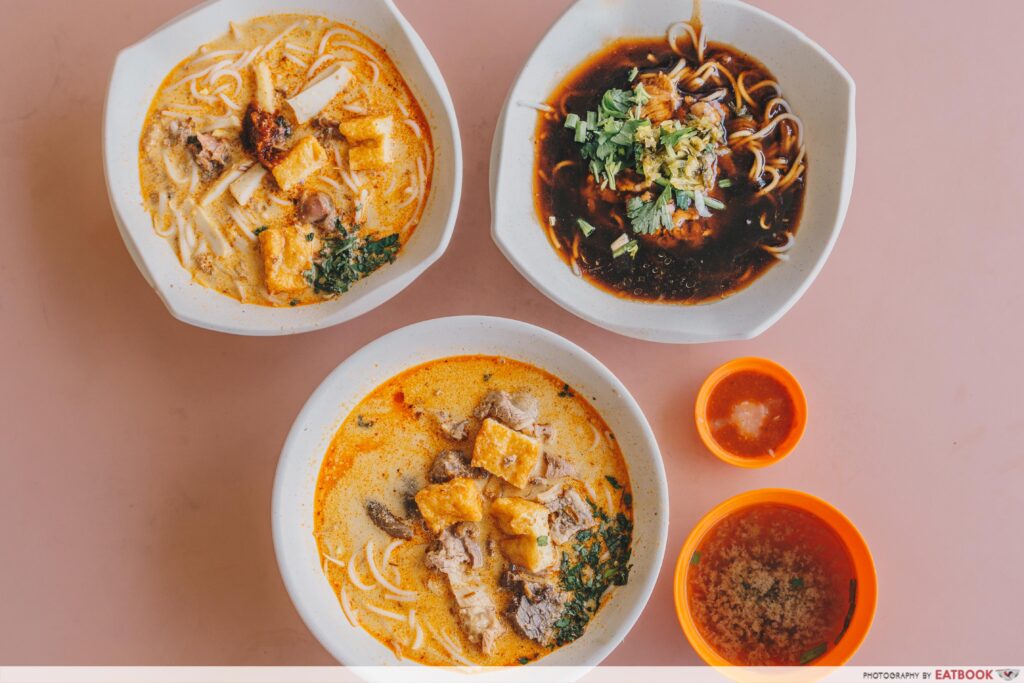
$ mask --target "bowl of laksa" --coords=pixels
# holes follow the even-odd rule
[[[682,548],[676,567],[674,589],[676,608],[685,635],[699,655],[710,665],[755,667],[772,666],[840,666],[848,661],[866,637],[874,615],[877,597],[876,573],[869,549],[855,526],[833,506],[809,494],[785,489],[762,489],[735,496],[715,507],[696,525]]]
[[[658,447],[644,416],[623,385],[593,357],[561,337],[524,323],[488,317],[457,317],[419,323],[386,335],[353,355],[328,376],[300,414],[284,447],[275,484],[273,511],[275,546],[285,584],[307,625],[339,662],[352,665],[408,663],[441,666],[596,665],[625,637],[649,597],[661,563],[667,529],[667,489]]]
[[[108,184],[119,227],[139,268],[175,317],[204,327],[243,334],[280,334],[315,329],[347,320],[384,302],[412,281],[444,251],[453,227],[460,185],[461,161],[454,112],[441,76],[425,47],[391,3],[265,1],[253,3],[220,0],[184,16],[118,55],[108,96],[103,143]]]

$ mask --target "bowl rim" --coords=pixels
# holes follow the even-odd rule
[[[289,555],[286,545],[296,532],[287,522],[283,509],[292,486],[288,479],[292,469],[304,467],[303,459],[307,454],[299,450],[299,442],[304,439],[313,415],[325,401],[337,403],[334,385],[351,367],[376,366],[375,358],[386,344],[397,340],[422,338],[440,327],[450,331],[486,327],[493,333],[500,332],[506,338],[518,335],[537,337],[551,346],[555,353],[568,355],[583,363],[585,373],[592,374],[594,384],[604,385],[606,394],[636,431],[650,465],[654,494],[651,527],[657,531],[650,546],[650,569],[644,576],[630,579],[630,584],[636,586],[636,599],[625,607],[617,627],[603,632],[600,638],[592,641],[592,652],[583,661],[572,664],[575,669],[595,666],[608,656],[625,638],[635,625],[651,597],[661,571],[667,544],[670,502],[664,462],[655,434],[639,404],[626,387],[600,360],[572,341],[545,328],[510,318],[474,315],[435,318],[400,327],[369,342],[347,357],[322,380],[298,413],[281,450],[274,478],[271,505],[271,526],[275,555],[280,573],[289,597],[303,621],[324,648],[342,664],[348,664],[336,645],[345,635],[325,631],[313,616],[308,591],[302,584],[309,574],[298,559]],[[518,356],[507,354],[546,370],[541,362],[524,358],[531,353],[527,351]],[[323,454],[316,454],[317,472],[322,465]],[[377,382],[386,382],[393,374],[384,374]],[[402,664],[423,666],[417,662],[402,660]],[[631,455],[624,450],[624,455],[629,465]],[[412,361],[406,367],[412,367],[421,361]],[[473,352],[467,351],[448,355],[463,355]]]
[[[805,394],[799,381],[786,367],[770,359],[754,356],[734,358],[721,365],[711,372],[701,385],[695,403],[694,415],[697,431],[705,447],[722,461],[734,466],[748,469],[766,467],[780,462],[793,452],[805,434],[808,418],[808,408]],[[708,403],[715,388],[725,379],[739,372],[750,370],[761,372],[781,383],[794,403],[794,421],[789,433],[776,450],[775,455],[743,456],[735,454],[724,447],[714,438],[707,417]]]
[[[521,258],[516,245],[516,231],[521,228],[522,220],[510,225],[500,210],[499,193],[504,165],[502,161],[504,149],[515,144],[508,129],[508,114],[516,104],[512,99],[523,79],[526,68],[545,44],[557,33],[563,30],[562,23],[582,5],[593,3],[598,0],[575,0],[555,21],[543,35],[518,72],[509,89],[493,135],[490,162],[490,200],[492,217],[491,228],[492,239],[506,258],[523,277],[548,298],[572,314],[597,326],[624,336],[662,343],[700,343],[754,339],[778,322],[803,296],[820,274],[837,241],[847,215],[855,178],[856,162],[856,84],[852,77],[836,58],[794,26],[760,8],[738,0],[704,0],[705,6],[720,5],[738,9],[776,26],[794,41],[812,50],[829,65],[845,88],[847,132],[843,147],[837,208],[821,252],[785,298],[767,314],[733,327],[727,332],[699,333],[663,316],[657,325],[645,325],[604,317],[605,306],[597,304],[581,304],[546,281],[548,269],[531,264],[529,259]],[[673,304],[625,299],[588,283],[603,296],[626,301],[637,307],[668,306]],[[694,309],[712,306],[720,302],[702,302],[684,307]],[[531,229],[540,225],[534,211],[530,210]],[[588,58],[589,54],[582,56],[570,66],[570,71]]]
[[[129,218],[129,206],[138,199],[114,191],[114,181],[128,173],[138,174],[136,153],[134,165],[126,170],[115,158],[112,140],[115,136],[110,113],[126,95],[120,91],[125,77],[122,72],[123,66],[160,34],[199,12],[220,4],[229,4],[235,0],[206,0],[168,20],[137,41],[117,52],[107,83],[101,120],[101,147],[104,181],[112,213],[123,242],[138,270],[172,316],[185,323],[213,331],[246,336],[277,336],[303,333],[328,328],[351,320],[382,306],[409,286],[445,253],[453,236],[461,201],[463,178],[463,161],[460,131],[453,101],[442,72],[424,42],[392,0],[378,0],[378,4],[389,14],[409,44],[410,54],[423,70],[426,81],[420,92],[435,91],[441,107],[432,107],[428,117],[437,131],[444,131],[452,140],[450,161],[452,172],[452,189],[448,196],[433,195],[438,184],[432,184],[430,201],[437,204],[437,223],[441,224],[436,245],[418,261],[409,264],[406,271],[387,281],[368,279],[365,285],[365,296],[350,306],[343,306],[322,314],[301,319],[288,315],[292,308],[244,304],[188,279],[185,291],[195,286],[204,288],[201,299],[215,301],[215,296],[229,299],[243,311],[268,309],[267,319],[261,323],[249,315],[227,320],[212,311],[196,311],[178,286],[155,277],[147,257],[153,248],[135,236],[152,227],[136,225]],[[270,14],[292,12],[327,13],[302,7],[300,3],[280,0],[265,11]],[[299,308],[312,310],[331,304],[333,299]],[[129,93],[139,90],[133,86],[124,89]],[[435,173],[438,154],[434,143]],[[380,42],[382,37],[373,35],[371,39]],[[410,78],[403,70],[403,78]]]
[[[678,555],[673,578],[673,598],[678,619],[685,636],[698,655],[710,666],[737,667],[716,652],[700,634],[690,610],[686,587],[686,579],[691,557],[708,531],[722,519],[736,512],[759,504],[774,503],[795,507],[815,515],[831,528],[841,539],[851,556],[857,581],[857,599],[853,618],[838,645],[810,664],[812,666],[842,666],[850,660],[868,635],[877,607],[877,575],[874,560],[866,541],[854,523],[834,506],[821,498],[799,490],[780,488],[763,488],[740,493],[717,504],[698,521],[687,537]]]

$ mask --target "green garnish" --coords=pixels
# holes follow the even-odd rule
[[[585,237],[589,237],[597,228],[584,219],[578,217],[577,223],[581,231]]]
[[[857,596],[857,579],[850,579],[849,596],[849,608],[844,620],[843,626],[840,632],[835,639],[834,644],[838,644],[840,640],[845,634],[849,627],[853,617],[855,609]]]
[[[827,651],[827,643],[822,643],[806,652],[801,656],[799,661],[800,665],[805,665],[822,656]]]
[[[529,663],[530,659],[524,656],[517,659],[520,665],[525,665]]]
[[[313,241],[314,237],[314,233],[310,232],[305,235],[305,240],[310,242]]]
[[[649,201],[645,201],[639,197],[632,197],[627,202],[627,215],[631,222],[634,233],[641,234],[654,234],[662,228],[668,229],[672,227],[672,215],[669,204],[672,194],[672,186],[666,183],[662,190],[657,197]]]
[[[573,397],[574,395],[570,388],[568,384],[563,384],[563,388],[558,392],[558,396],[565,398],[569,397]]]
[[[631,493],[627,492],[623,494],[622,499],[623,503],[627,508],[631,508],[633,500]]]
[[[718,181],[718,186],[723,189],[731,187],[733,185],[733,181],[728,178],[724,178]]]
[[[695,551],[692,555],[690,561],[690,565],[693,566],[699,564],[701,558],[701,554],[699,551]]]
[[[704,203],[707,208],[713,209],[720,210],[725,208],[725,204],[719,200],[715,198],[708,196],[704,196]]]
[[[792,589],[799,589],[804,587],[804,580],[800,577],[795,577],[790,580],[789,584]]]
[[[549,545],[549,537],[545,535],[541,536],[538,536],[536,540],[538,546],[543,547]]]
[[[400,246],[397,232],[381,238],[364,238],[355,234],[326,240],[314,264],[316,272],[313,284],[317,292],[344,293],[356,282],[386,264],[394,260]]]
[[[631,257],[635,257],[638,251],[638,244],[636,240],[630,240],[623,245],[612,250],[612,254],[613,258],[618,258],[625,254],[629,254]]]
[[[631,567],[629,561],[631,556],[632,522],[621,512],[612,519],[592,502],[589,502],[594,513],[601,523],[596,533],[590,531],[578,533],[570,551],[563,551],[560,568],[560,587],[572,595],[555,624],[554,642],[559,646],[573,641],[581,636],[590,620],[600,607],[602,598],[610,587],[626,585]],[[607,553],[606,559],[600,559]]]
[[[366,420],[362,415],[357,415],[357,425],[361,428],[369,428],[374,425],[374,421],[370,420]]]
[[[580,117],[574,113],[569,113],[566,118],[564,125],[565,128],[571,128],[575,129],[577,125],[580,121]]]
[[[483,376],[483,381],[485,382],[489,382],[492,377],[492,373],[484,373]]]
[[[637,118],[638,108],[650,99],[640,84],[632,90],[610,89],[605,92],[597,109],[586,112],[585,119],[574,113],[567,114],[565,127],[574,130],[574,141],[581,144],[581,156],[586,161],[593,176],[604,187],[616,188],[615,177],[624,168],[634,166],[636,162],[634,138],[638,128],[651,126],[649,120]]]
[[[606,475],[605,478],[614,489],[618,490],[623,488],[616,478],[610,475]]]
[[[627,80],[631,82],[635,79],[639,71],[637,67],[632,67],[627,75]]]
[[[268,226],[264,225],[253,230],[253,235],[258,235],[268,229]]]
[[[289,301],[289,305],[293,307],[297,305],[298,305],[299,301],[296,299],[292,299]]]
[[[575,129],[574,141],[578,143],[582,143],[586,141],[588,125],[586,121],[579,121],[576,126]]]

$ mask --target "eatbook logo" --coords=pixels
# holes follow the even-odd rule
[[[1020,673],[1020,669],[1000,669],[995,671],[1000,679],[1004,681],[1012,681],[1018,678]]]

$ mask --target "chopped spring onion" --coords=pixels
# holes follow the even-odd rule
[[[569,113],[566,118],[564,125],[565,128],[571,128],[575,129],[580,121],[580,117],[574,113]]]
[[[704,201],[705,205],[709,208],[717,210],[721,210],[725,208],[725,204],[721,201],[713,197],[709,196],[705,196]]]
[[[630,82],[636,78],[638,74],[638,68],[634,66],[628,73],[627,78]]]
[[[614,258],[618,258],[623,255],[628,253],[631,257],[635,257],[638,250],[638,244],[636,240],[629,240],[623,245],[617,248],[613,248],[612,254]]]
[[[576,126],[575,130],[574,141],[578,143],[582,143],[586,140],[587,130],[587,125],[586,121],[579,121]]]
[[[718,181],[718,186],[723,189],[731,187],[733,183],[731,179],[725,178]]]
[[[694,201],[695,207],[699,216],[706,218],[711,216],[710,212],[706,207],[704,194],[699,191],[694,191]]]
[[[587,221],[581,218],[577,219],[577,223],[581,231],[585,237],[589,237],[597,228]]]
[[[623,234],[611,243],[610,248],[614,251],[621,248],[627,244],[629,240],[628,234],[623,233]]]

